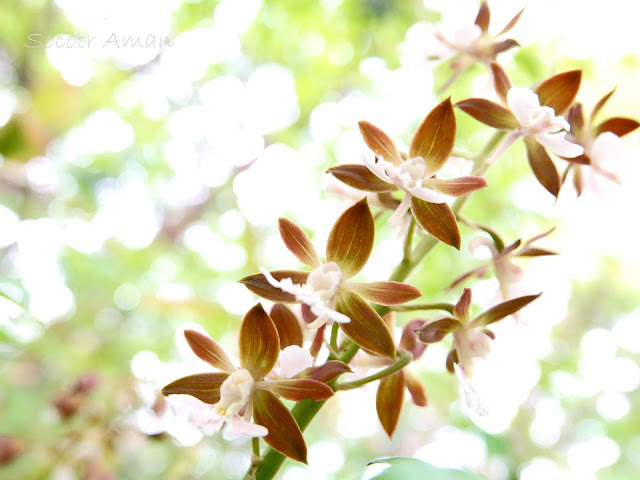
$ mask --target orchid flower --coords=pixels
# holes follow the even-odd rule
[[[436,178],[436,174],[441,170],[450,157],[454,146],[456,127],[453,109],[450,99],[446,99],[435,107],[427,116],[415,132],[412,139],[407,160],[401,155],[392,139],[382,130],[368,122],[362,120],[359,125],[364,141],[377,158],[371,160],[365,157],[365,166],[355,165],[339,165],[330,169],[329,172],[348,185],[362,190],[381,193],[399,190],[406,193],[389,220],[390,224],[398,226],[403,224],[409,208],[420,226],[440,240],[459,249],[460,245],[460,237],[456,219],[446,201],[446,195],[460,197],[486,186],[487,182],[482,177],[468,176],[445,180]]]
[[[581,71],[577,70],[564,72],[545,80],[533,91],[524,87],[514,87],[504,69],[497,62],[491,62],[494,87],[502,104],[480,98],[473,98],[462,100],[456,106],[479,121],[494,128],[511,131],[486,162],[488,166],[496,162],[517,139],[524,138],[529,162],[538,182],[557,198],[562,182],[555,166],[547,151],[564,158],[580,157],[584,151],[583,147],[566,139],[570,126],[563,116],[575,99],[581,82]]]
[[[612,117],[594,126],[595,117],[613,94],[615,88],[599,100],[586,121],[581,103],[576,103],[569,111],[568,118],[570,125],[570,136],[573,141],[584,147],[584,154],[574,159],[566,159],[570,164],[564,174],[562,181],[566,181],[569,172],[573,172],[573,185],[580,197],[585,185],[585,174],[588,167],[594,172],[616,183],[620,183],[618,176],[607,168],[608,164],[613,164],[624,158],[624,146],[621,137],[636,130],[640,125],[639,121],[624,117]]]
[[[220,345],[204,334],[190,330],[185,331],[185,337],[193,352],[200,358],[222,372],[196,374],[179,379],[164,387],[162,391],[163,395],[182,394],[190,395],[211,406],[200,414],[199,422],[205,433],[210,434],[222,430],[224,440],[230,440],[243,437],[264,437],[265,442],[277,450],[293,459],[306,463],[306,447],[301,431],[292,415],[278,397],[297,402],[306,398],[316,401],[326,400],[333,395],[333,391],[325,382],[334,378],[324,370],[342,373],[349,369],[334,365],[313,373],[303,374],[311,364],[310,353],[295,345],[289,345],[280,352],[280,341],[277,325],[258,303],[246,315],[240,328],[239,339],[239,368],[234,365]],[[275,381],[267,378],[277,366]]]
[[[366,349],[380,355],[393,357],[396,353],[393,341],[381,317],[365,300],[382,305],[394,305],[408,302],[421,296],[421,292],[411,285],[392,281],[362,283],[350,281],[365,265],[372,251],[375,233],[373,217],[365,198],[348,209],[338,218],[330,233],[326,250],[326,263],[322,262],[310,239],[295,223],[283,218],[279,219],[279,230],[285,245],[301,263],[313,269],[311,273],[302,271],[269,271],[261,268],[262,273],[246,277],[240,281],[250,290],[258,295],[271,301],[289,303],[303,303],[314,317],[308,326],[322,334],[327,324],[337,322],[347,336]]]
[[[475,358],[486,358],[490,351],[490,342],[496,336],[486,327],[506,317],[515,313],[540,296],[541,294],[518,297],[495,306],[472,319],[469,314],[472,293],[470,289],[466,288],[453,310],[452,317],[441,318],[426,323],[420,328],[416,330],[419,340],[427,344],[439,342],[451,332],[453,336],[453,344],[447,359],[447,368],[450,372],[454,373],[454,364],[458,364],[467,378],[472,379]]]
[[[472,253],[478,248],[482,246],[486,247],[491,253],[491,260],[459,276],[448,288],[453,288],[474,277],[481,278],[487,275],[492,267],[499,284],[502,297],[505,301],[509,296],[510,287],[517,283],[523,273],[522,269],[512,261],[517,258],[555,255],[555,252],[542,248],[531,246],[535,242],[549,235],[554,229],[550,230],[525,241],[519,239],[510,245],[505,247],[503,240],[495,232],[491,232],[491,239],[481,236],[474,238],[470,243],[469,248]]]

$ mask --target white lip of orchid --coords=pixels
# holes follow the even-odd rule
[[[466,403],[469,409],[473,411],[477,416],[489,416],[489,410],[485,402],[476,390],[471,380],[467,376],[465,371],[456,363],[453,364],[455,373],[462,387],[464,394]]]
[[[584,149],[579,145],[567,141],[565,137],[570,126],[562,115],[556,115],[553,108],[546,106],[541,106],[538,95],[526,87],[512,87],[507,93],[507,104],[521,126],[520,133],[524,136],[535,136],[536,140],[555,154],[569,158],[574,158],[584,153]]]
[[[460,365],[470,379],[472,375],[473,369],[473,362],[474,358],[485,358],[489,355],[491,339],[485,334],[475,329],[466,326],[458,329],[454,332],[454,342]]]
[[[255,381],[249,371],[245,369],[238,369],[229,375],[222,384],[220,388],[220,398],[219,402],[215,404],[216,411],[221,417],[228,418],[239,413],[245,407],[248,402],[254,387]]]
[[[478,25],[472,24],[473,25],[455,26],[443,26],[434,32],[435,38],[446,48],[442,55],[469,52],[482,35],[482,30]]]
[[[309,367],[313,364],[313,358],[308,350],[306,350],[296,345],[290,345],[282,350],[279,356],[279,368],[275,371],[276,377],[285,378],[291,378]]]
[[[333,302],[335,294],[340,286],[342,274],[338,265],[332,262],[320,266],[310,273],[306,285],[294,284],[291,278],[284,278],[277,281],[266,268],[260,266],[260,270],[270,285],[294,296],[296,300],[309,306],[312,313],[318,318],[307,326],[311,329],[316,329],[330,321],[341,323],[350,323],[349,317],[334,310],[324,302]]]

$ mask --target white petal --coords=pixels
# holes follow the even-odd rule
[[[287,378],[291,378],[312,365],[313,359],[309,351],[302,348],[296,345],[291,345],[282,350],[279,357],[280,363],[280,376]]]
[[[521,125],[527,127],[531,124],[532,115],[541,108],[539,101],[538,95],[529,89],[524,87],[520,87],[516,86],[511,88],[507,93],[507,102],[509,107]]]
[[[395,168],[395,165],[389,162],[384,160],[382,157],[378,157],[377,162],[375,160],[371,160],[369,156],[365,155],[363,159],[364,163],[373,174],[383,181],[388,183],[393,184],[392,180],[387,173],[385,169],[390,168]]]
[[[295,284],[293,282],[290,278],[285,278],[279,281],[275,279],[267,269],[263,267],[259,267],[260,272],[262,273],[267,281],[270,285],[283,291],[290,294],[294,295],[299,302],[302,296],[306,295],[301,285]]]
[[[453,366],[457,377],[463,390],[466,403],[469,409],[479,416],[488,416],[488,409],[484,401],[477,392],[472,382],[467,377],[463,369],[454,362]]]
[[[558,133],[542,133],[535,135],[536,140],[541,144],[547,148],[553,153],[560,156],[570,158],[575,158],[584,153],[584,149],[579,145],[570,142],[565,139],[566,132],[562,132]]]
[[[618,161],[624,157],[624,145],[622,139],[618,136],[611,132],[605,132],[598,135],[589,148],[589,155],[593,163],[597,165],[613,161]]]
[[[500,255],[496,248],[494,243],[490,239],[483,236],[478,236],[471,240],[469,247],[470,253],[474,254],[476,249],[482,246],[486,247],[491,253],[494,258]]]
[[[239,438],[244,437],[254,438],[252,437],[263,437],[268,434],[268,430],[263,426],[247,422],[235,414],[226,423],[223,433],[224,440],[229,441]]]
[[[417,186],[406,190],[412,195],[416,197],[431,203],[437,203],[435,204],[445,203],[446,197],[441,193],[433,189]]]
[[[388,224],[396,226],[401,225],[405,216],[409,209],[411,204],[411,194],[406,194],[404,198],[388,220]]]

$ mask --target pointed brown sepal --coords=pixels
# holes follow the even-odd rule
[[[303,399],[311,399],[315,401],[321,401],[326,400],[332,396],[334,392],[331,387],[319,381],[311,379],[304,379],[297,378],[293,379],[287,379],[272,381],[263,381],[256,384],[257,389],[269,391],[274,393],[279,396],[291,401],[299,402]]]
[[[294,460],[307,464],[307,448],[301,431],[292,414],[273,393],[261,390],[256,390],[253,395],[253,413],[255,423],[264,426],[269,432],[264,441],[275,450]]]
[[[581,137],[585,122],[584,114],[582,104],[578,102],[573,105],[569,110],[567,116],[567,120],[571,127],[571,132],[575,138],[579,138]]]
[[[318,329],[315,333],[312,343],[310,347],[310,354],[315,358],[317,357],[324,343],[325,329],[326,331],[327,324],[325,324],[318,328]]]
[[[494,58],[499,54],[516,47],[519,47],[520,45],[516,40],[512,39],[506,39],[495,43],[491,46],[490,53],[491,57]]]
[[[472,321],[470,325],[473,327],[487,326],[515,313],[539,297],[542,293],[535,295],[531,295],[519,297],[499,304],[493,307],[481,314]]]
[[[459,300],[455,306],[453,312],[454,316],[459,319],[467,320],[469,315],[469,310],[471,303],[472,296],[472,292],[470,288],[465,288]]]
[[[382,378],[378,387],[376,398],[376,410],[381,423],[387,435],[391,438],[396,428],[403,404],[405,384],[404,379],[404,372],[400,370],[386,377]]]
[[[296,378],[307,378],[319,381],[319,382],[328,383],[344,373],[352,373],[352,371],[348,365],[343,362],[336,360],[331,360],[320,366],[315,367],[311,367],[298,374]]]
[[[462,327],[462,323],[458,320],[454,318],[447,317],[428,322],[415,331],[420,341],[428,344],[431,343],[436,343],[440,341],[448,334]]]
[[[232,363],[220,345],[206,335],[193,330],[185,330],[184,333],[185,338],[191,349],[198,357],[215,368],[231,374],[236,368]]]
[[[557,197],[561,187],[561,181],[555,165],[544,147],[531,137],[525,137],[525,141],[528,160],[534,174],[542,186],[553,195]]]
[[[506,99],[507,93],[512,86],[510,79],[503,67],[497,62],[493,61],[490,65],[493,81],[493,85],[496,93],[504,105],[508,104]]]
[[[456,131],[456,124],[453,106],[449,97],[432,109],[415,132],[410,145],[409,154],[409,158],[422,157],[426,162],[428,171],[432,173],[438,172],[448,160],[453,150],[454,146]]]
[[[411,396],[412,400],[415,405],[420,407],[424,407],[428,406],[428,398],[425,387],[417,376],[408,369],[403,370],[404,376],[405,385]]]
[[[598,125],[595,130],[596,135],[606,132],[611,132],[620,137],[621,137],[637,129],[640,123],[634,119],[622,117],[615,117],[607,120]]]
[[[503,29],[499,32],[497,36],[500,36],[510,31],[518,22],[524,12],[525,9],[523,8],[511,19]]]
[[[481,5],[475,19],[474,24],[478,26],[485,34],[488,30],[491,16],[490,15],[490,10],[488,5],[486,1],[481,4]]]
[[[166,396],[176,394],[184,394],[192,396],[207,404],[216,404],[220,399],[220,386],[228,377],[229,373],[203,373],[187,376],[179,379],[167,385],[162,389],[161,393]]]
[[[483,177],[475,176],[465,176],[451,179],[440,179],[432,178],[428,180],[430,186],[444,194],[456,197],[463,196],[483,188],[487,186],[487,181]]]
[[[359,283],[351,283],[347,284],[347,288],[355,292],[360,295],[365,299],[370,302],[381,305],[395,305],[405,303],[418,298],[422,295],[421,291],[417,288],[411,285],[399,282],[391,281],[379,281],[381,282]]]
[[[375,175],[364,165],[350,164],[346,165],[338,165],[326,170],[339,180],[352,187],[360,190],[379,193],[392,191],[396,189],[395,186],[382,180]]]
[[[428,345],[419,341],[415,331],[421,327],[424,323],[421,319],[414,319],[406,324],[403,328],[399,344],[397,349],[410,351],[414,361],[420,358],[426,349]]]
[[[438,204],[431,203],[414,197],[411,200],[411,210],[418,224],[429,233],[442,242],[459,250],[461,241],[460,234],[455,216],[450,208],[446,203]]]
[[[457,350],[455,349],[451,349],[448,353],[446,360],[446,368],[450,373],[454,373],[454,363],[459,363],[459,359],[458,357]]]
[[[558,255],[558,253],[553,251],[541,248],[533,247],[528,247],[523,250],[519,252],[517,256],[522,257],[534,257],[547,256]]]
[[[281,237],[285,245],[294,256],[303,264],[313,269],[317,268],[321,263],[318,255],[311,241],[301,228],[291,221],[280,217],[278,226]]]
[[[284,292],[278,288],[271,286],[263,274],[259,273],[245,277],[240,280],[251,292],[261,297],[274,302],[279,302],[292,303],[296,302],[295,296]],[[309,272],[286,270],[272,271],[271,274],[276,280],[281,280],[284,278],[291,278],[294,284],[306,284],[307,279]]]
[[[538,95],[539,99],[541,105],[550,107],[554,109],[556,115],[563,115],[572,105],[576,97],[581,84],[582,70],[573,70],[558,74],[545,80],[537,87],[535,91]]]
[[[383,320],[377,312],[361,297],[356,293],[346,290],[340,290],[337,296],[336,303],[336,310],[341,313],[349,317],[351,321],[340,325],[344,333],[352,340],[366,350],[382,356],[395,358],[395,348],[393,340]]]
[[[580,197],[584,189],[584,185],[585,181],[584,178],[583,169],[576,165],[573,169],[573,176],[572,181],[578,197]]]
[[[294,345],[302,347],[304,341],[302,328],[297,317],[288,307],[283,304],[277,303],[271,309],[270,316],[277,329],[280,342],[280,348],[281,350],[289,346]]]
[[[512,130],[519,126],[517,119],[509,109],[495,102],[481,98],[469,98],[456,103],[456,107],[460,109],[482,123],[494,128]]]
[[[393,163],[397,165],[403,161],[401,156],[393,140],[383,131],[369,122],[365,121],[360,121],[358,125],[362,136],[366,144],[375,155],[381,157],[385,160]]]
[[[373,248],[375,229],[373,218],[366,197],[349,208],[338,218],[331,231],[327,242],[326,255],[327,262],[334,262],[341,268],[343,280],[349,279],[358,273],[365,266]]]
[[[272,370],[276,363],[279,355],[280,350],[278,332],[275,325],[269,316],[264,310],[261,304],[257,304],[246,314],[240,327],[239,338],[239,357],[242,368],[247,369],[256,381],[261,380]]]
[[[482,265],[478,267],[468,271],[457,277],[457,278],[446,288],[450,290],[465,282],[467,280],[474,277],[479,278],[485,277],[488,273],[489,269],[487,265]]]
[[[598,101],[594,107],[590,115],[590,121],[592,122],[600,111],[608,101],[610,98],[615,92],[617,88],[618,87],[615,87],[601,98]]]

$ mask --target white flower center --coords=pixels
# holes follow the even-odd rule
[[[228,418],[239,413],[249,400],[255,382],[249,371],[245,369],[240,369],[233,372],[222,384],[220,388],[220,400],[215,406],[220,416]]]
[[[398,185],[408,188],[412,188],[417,186],[421,186],[421,182],[424,178],[427,172],[427,166],[425,160],[421,157],[414,157],[402,163],[399,168],[399,176],[402,181],[402,185]]]
[[[324,264],[312,271],[307,278],[306,287],[311,290],[309,293],[314,295],[319,299],[323,301],[329,300],[334,297],[340,285],[342,275],[340,267],[335,262],[331,262]]]

